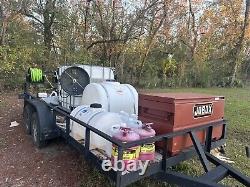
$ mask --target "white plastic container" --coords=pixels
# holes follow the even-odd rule
[[[58,93],[54,91],[48,96],[41,99],[44,100],[46,103],[55,105],[59,105],[59,98],[57,94]]]
[[[117,113],[106,112],[104,109],[100,108],[92,108],[88,106],[79,106],[72,111],[70,115],[80,120],[110,136],[112,136],[112,127],[121,124],[123,124],[122,121],[121,115]],[[106,151],[106,152],[109,157],[111,156],[112,148],[112,143],[106,140],[95,133],[91,132],[90,135],[90,149],[93,149],[98,148]],[[71,130],[70,135],[71,136],[75,139],[79,141],[80,140],[85,139],[85,130],[86,128],[82,126],[75,122],[71,121],[70,130]]]
[[[48,97],[48,94],[46,93],[41,93],[41,92],[37,94],[38,96],[38,98],[44,98]]]
[[[118,82],[104,82],[102,83],[92,83],[86,86],[83,93],[82,98],[81,104],[84,105],[89,105],[92,103],[97,103],[101,104],[104,109],[110,112],[118,112],[123,111],[129,114],[134,114],[138,115],[138,94],[134,87],[128,84],[121,84]]]

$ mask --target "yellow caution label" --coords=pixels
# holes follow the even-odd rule
[[[140,152],[143,153],[151,153],[155,152],[155,147],[154,143],[148,143],[150,144],[145,144],[141,146]]]
[[[136,158],[139,158],[140,152],[141,147],[139,145],[136,150]]]
[[[138,147],[135,147],[128,149],[124,151],[123,152],[123,160],[128,160],[137,159],[139,156],[140,150],[140,146],[136,146]],[[113,144],[112,151],[112,156],[114,157],[118,157],[118,147],[114,145]]]

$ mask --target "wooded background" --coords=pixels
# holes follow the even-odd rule
[[[119,81],[150,88],[155,87],[176,87],[183,86],[187,87],[232,86],[242,86],[250,80],[250,53],[249,0],[135,0],[33,0],[1,0],[0,5],[0,87],[7,88],[19,87],[24,80],[24,75],[29,67],[39,67],[45,70],[53,70],[60,65],[71,64],[88,64],[110,66],[115,67]]]

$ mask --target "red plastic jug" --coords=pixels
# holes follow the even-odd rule
[[[130,142],[140,140],[140,136],[135,132],[129,128],[124,127],[120,127],[120,128],[112,137],[125,143],[128,142]],[[123,151],[123,160],[125,164],[125,170],[127,167],[128,162],[132,161],[137,161],[139,157],[140,146],[135,146]],[[113,166],[114,160],[114,159],[118,159],[118,148],[117,146],[113,144],[112,147],[112,151],[111,160]]]
[[[144,161],[147,160],[154,160],[155,156],[155,147],[154,143],[149,143],[141,146],[140,150],[139,159]],[[151,124],[143,124],[141,128],[134,129],[135,132],[139,134],[141,140],[142,139],[148,138],[150,137],[154,137],[156,133],[154,129],[149,125]]]

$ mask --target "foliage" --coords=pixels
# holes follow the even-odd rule
[[[250,32],[248,8],[249,4],[239,0],[205,1],[152,0],[128,1],[117,0],[109,1],[89,1],[85,0],[75,1],[43,0],[39,1],[23,0],[5,0],[0,2],[0,61],[1,65],[0,74],[0,84],[14,87],[18,85],[29,66],[38,66],[46,70],[51,70],[62,64],[73,64],[77,63],[88,64],[95,64],[115,67],[119,81],[126,82],[144,87],[175,87],[179,86],[192,87],[201,87],[218,86],[222,87],[233,86],[243,86],[250,78],[250,58],[249,52]],[[168,56],[172,56],[171,61]]]

